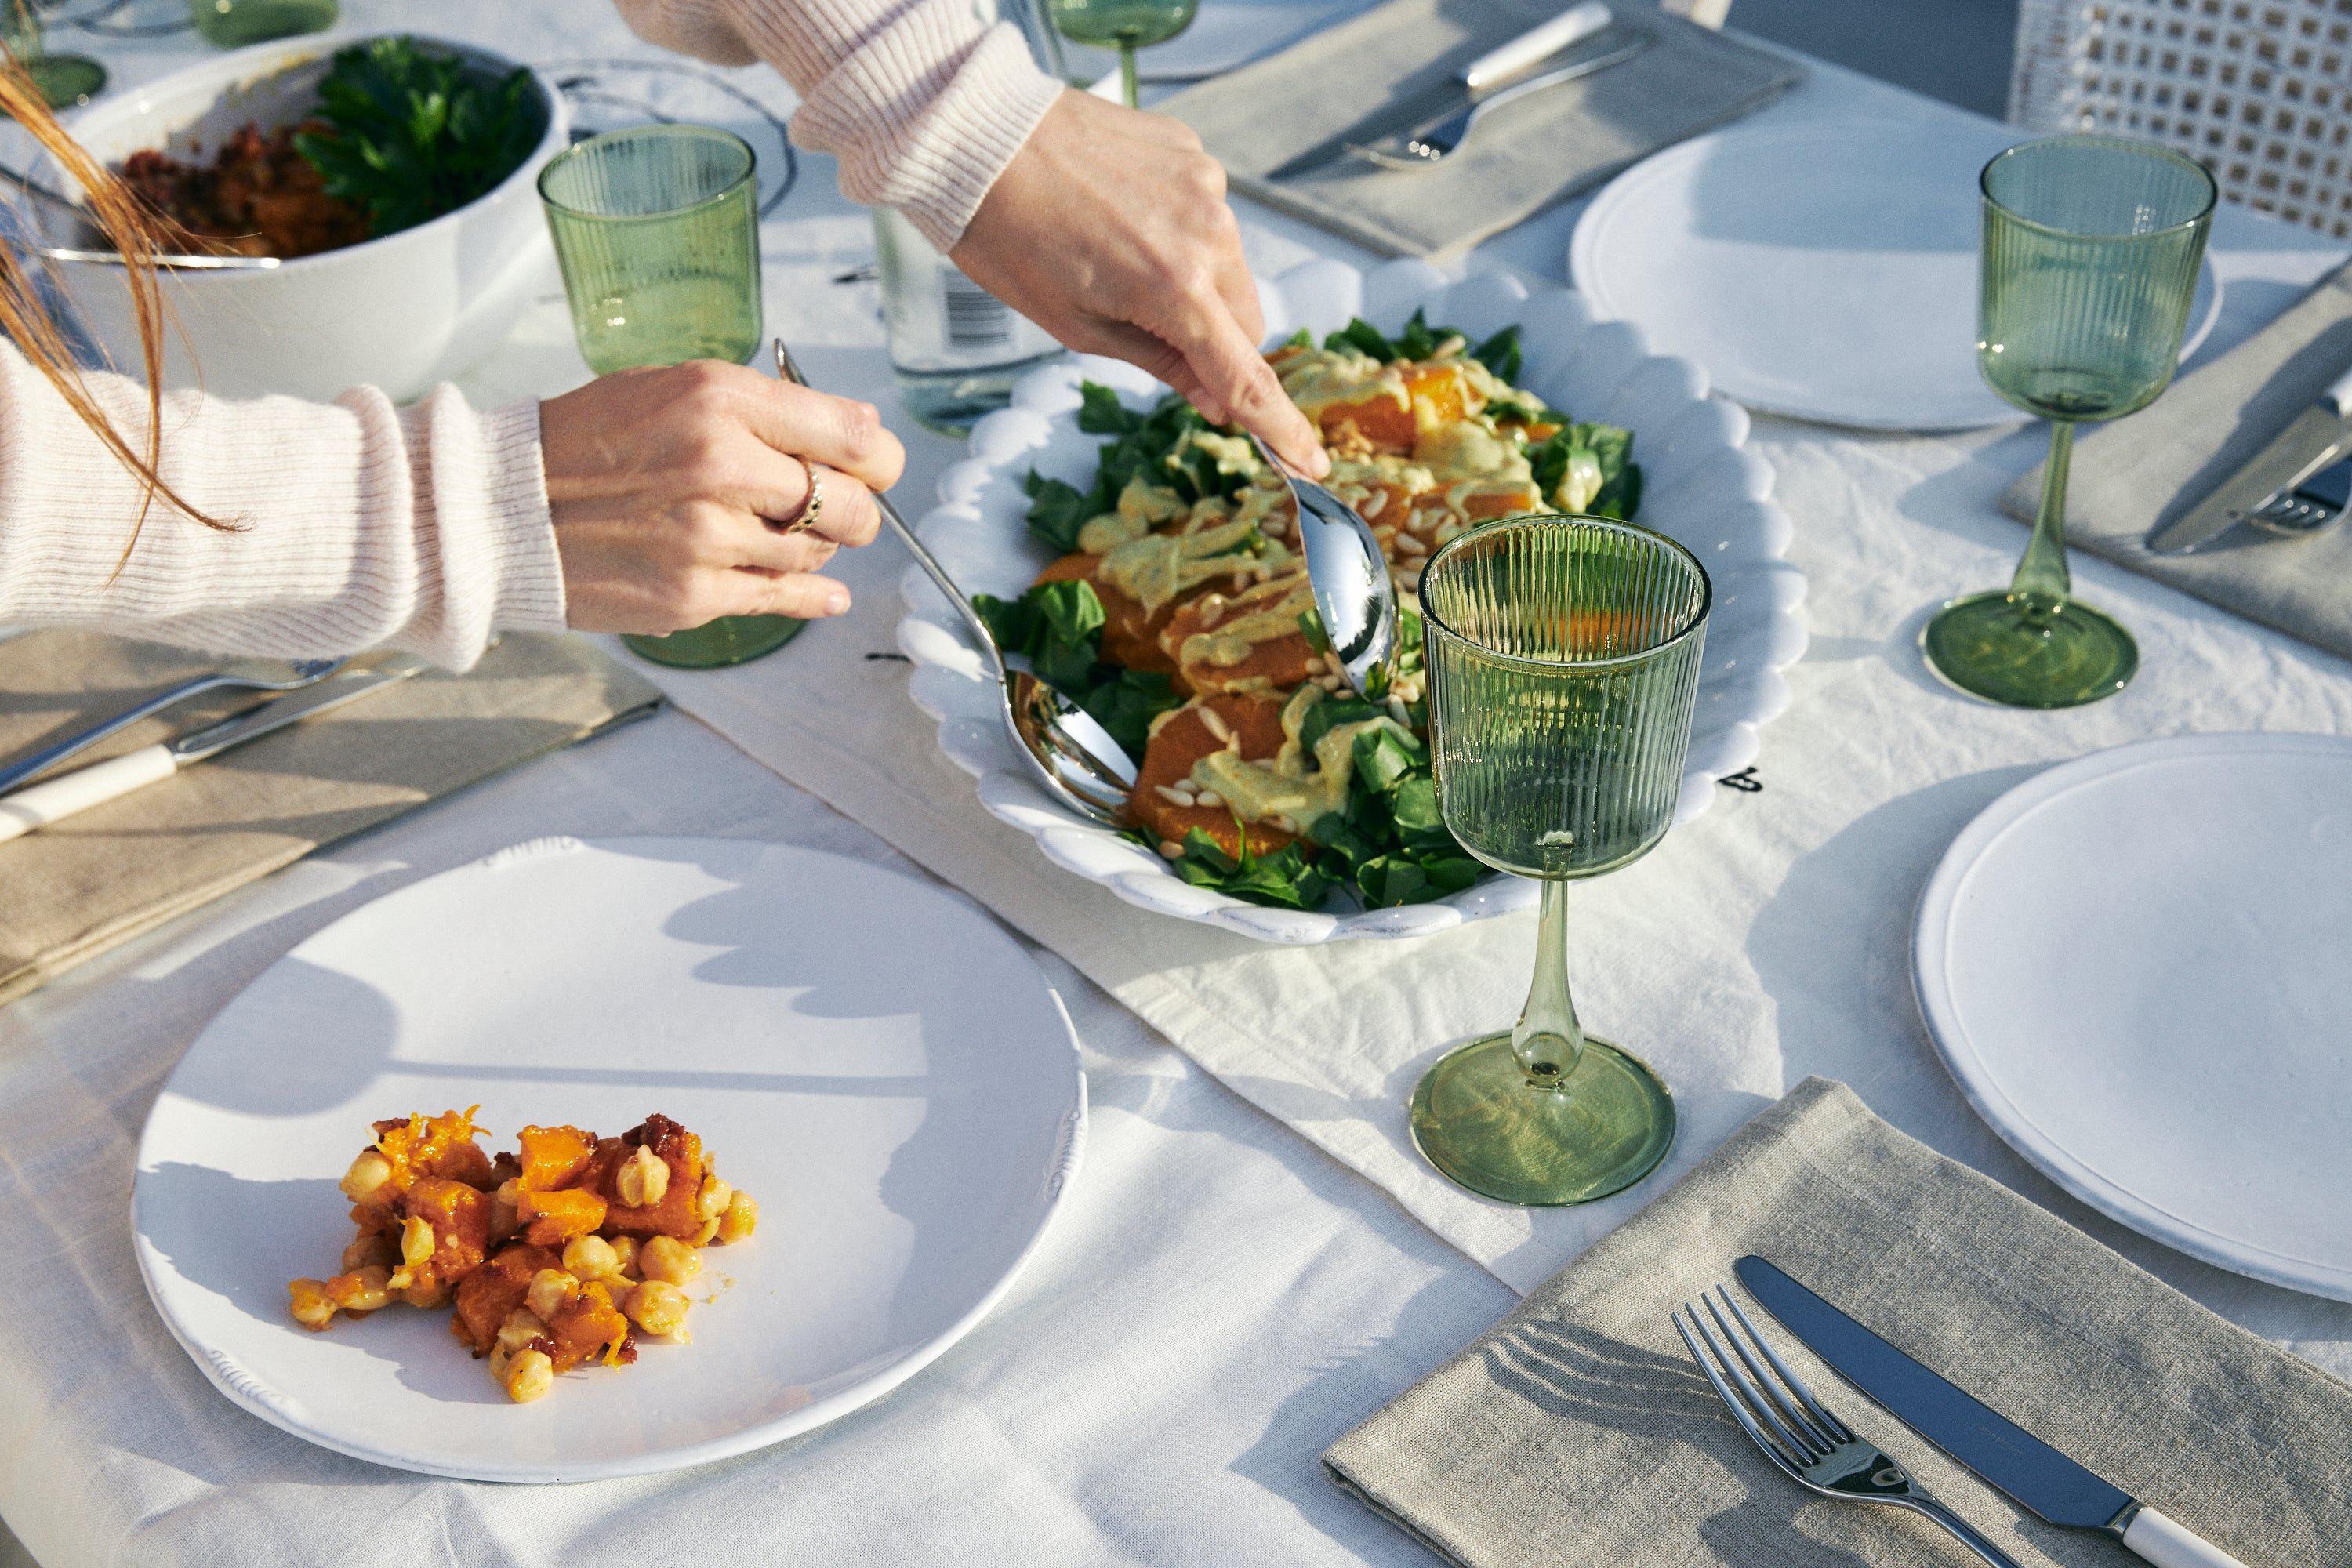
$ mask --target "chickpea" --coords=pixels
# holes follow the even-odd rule
[[[328,1295],[342,1310],[354,1312],[372,1311],[386,1306],[391,1299],[388,1288],[389,1270],[381,1265],[369,1265],[329,1281],[326,1288]]]
[[[341,1259],[343,1272],[352,1272],[372,1265],[382,1265],[388,1268],[398,1261],[398,1253],[389,1237],[380,1233],[359,1237],[344,1249]]]
[[[552,1388],[554,1372],[551,1359],[541,1351],[525,1349],[514,1352],[509,1359],[502,1383],[508,1394],[515,1403],[528,1403],[543,1396]]]
[[[706,1175],[698,1194],[697,1214],[698,1218],[706,1221],[714,1220],[723,1214],[732,1198],[734,1190],[730,1184],[713,1175]]]
[[[632,1280],[641,1278],[638,1255],[639,1245],[635,1237],[621,1237],[613,1239],[610,1244],[614,1249],[617,1261],[616,1274],[621,1278]]]
[[[431,1260],[435,1248],[435,1235],[430,1222],[421,1217],[411,1217],[404,1222],[400,1241],[400,1253],[403,1261],[408,1268],[421,1268]]]
[[[629,1207],[646,1207],[659,1204],[666,1195],[669,1184],[670,1172],[667,1163],[651,1149],[641,1145],[614,1173],[614,1188],[623,1205]]]
[[[372,1148],[363,1152],[354,1159],[340,1184],[341,1191],[354,1203],[363,1203],[376,1194],[392,1177],[392,1166],[383,1154]]]
[[[614,1244],[600,1237],[592,1235],[574,1238],[565,1246],[562,1255],[563,1268],[574,1278],[580,1279],[617,1277],[621,1272],[621,1262]]]
[[[692,1248],[667,1236],[656,1236],[646,1239],[638,1250],[638,1261],[643,1276],[646,1280],[681,1286],[699,1273],[702,1261]]]
[[[719,1219],[717,1239],[723,1243],[732,1244],[749,1239],[755,1230],[759,1216],[758,1204],[747,1193],[738,1190],[734,1194],[726,1210]]]
[[[580,1280],[572,1274],[562,1269],[541,1268],[534,1277],[527,1293],[526,1300],[530,1311],[543,1321],[551,1321],[578,1298],[581,1289]]]
[[[299,1279],[289,1283],[291,1314],[300,1325],[314,1331],[323,1331],[329,1326],[338,1308],[328,1295],[326,1282],[310,1279]]]
[[[529,1347],[532,1341],[545,1334],[546,1323],[527,1308],[518,1308],[511,1311],[502,1323],[496,1337],[496,1344],[511,1355]]]
[[[669,1335],[683,1342],[688,1338],[684,1327],[689,1302],[684,1292],[673,1284],[659,1280],[647,1280],[636,1286],[630,1295],[625,1308],[628,1316],[649,1334]]]

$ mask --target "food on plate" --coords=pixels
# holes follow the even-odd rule
[[[1284,482],[1237,429],[1214,427],[1174,395],[1142,411],[1093,383],[1083,386],[1079,428],[1108,437],[1090,489],[1031,472],[1029,529],[1058,556],[1017,601],[975,596],[1000,645],[1082,705],[1139,762],[1127,820],[1188,881],[1257,903],[1311,910],[1338,898],[1376,908],[1439,899],[1469,887],[1483,870],[1444,826],[1427,751],[1421,619],[1411,602],[1430,553],[1461,533],[1494,519],[1556,510],[1633,520],[1642,489],[1629,430],[1576,420],[1513,384],[1522,359],[1515,326],[1480,342],[1416,315],[1394,339],[1360,320],[1318,342],[1303,331],[1266,357],[1293,401],[1318,426],[1334,466],[1326,484],[1367,520],[1386,555],[1402,603],[1402,651],[1377,701],[1349,690],[1328,650],[1297,543],[1295,507]]]
[[[683,1288],[701,1271],[700,1247],[746,1241],[758,1225],[757,1202],[719,1177],[698,1136],[658,1113],[615,1139],[566,1126],[522,1128],[515,1152],[485,1153],[472,1109],[374,1122],[375,1139],[356,1156],[340,1184],[358,1228],[333,1279],[290,1281],[290,1312],[304,1328],[324,1331],[339,1313],[356,1319],[396,1302],[430,1310],[452,1308],[451,1330],[517,1403],[547,1394],[557,1375],[594,1360],[610,1366],[634,1362],[643,1335],[687,1342],[689,1300]]]
[[[118,173],[147,203],[211,250],[289,258],[336,249],[411,227],[464,205],[489,191],[524,162],[544,130],[525,69],[494,79],[457,58],[433,52],[408,37],[386,37],[337,52],[309,119],[268,132],[251,122],[229,135],[210,155],[193,146],[185,159],[154,149],[132,153]]]

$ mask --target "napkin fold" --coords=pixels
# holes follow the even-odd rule
[[[2257,622],[2343,656],[2352,658],[2352,529],[2339,527],[2314,538],[2290,541],[2241,526],[2190,556],[2158,556],[2145,546],[2148,532],[2192,508],[2254,454],[2352,364],[2352,263],[2323,279],[2304,298],[2254,335],[2172,386],[2147,410],[2079,435],[2070,472],[2066,525],[2070,542]],[[2037,513],[2044,468],[2040,465],[2003,494],[2002,509],[2030,524]]]
[[[655,687],[578,637],[511,634],[463,677],[430,670],[204,762],[133,794],[0,846],[0,1003],[27,993],[79,963],[331,843],[508,768],[653,710],[662,699]],[[87,726],[160,689],[221,666],[218,659],[81,631],[48,629],[0,641],[0,759],[16,755]],[[94,762],[184,732],[255,700],[249,692],[185,705],[134,727],[68,765]]]
[[[1561,0],[1392,0],[1266,58],[1153,105],[1192,125],[1242,193],[1385,254],[1451,258],[1660,149],[1752,110],[1804,77],[1802,66],[1659,11],[1640,0],[1612,0],[1619,31],[1646,33],[1655,40],[1640,56],[1498,110],[1442,165],[1409,172],[1386,171],[1344,155],[1276,182],[1269,173],[1452,76],[1465,63],[1562,10]]]
[[[1948,1565],[1965,1554],[1936,1527],[1895,1510],[1811,1498],[1772,1467],[1732,1422],[1691,1363],[1668,1315],[1731,1275],[1738,1256],[1761,1254],[2045,1440],[2252,1565],[2341,1563],[2352,1516],[2352,1388],[2201,1308],[2039,1206],[1886,1125],[1843,1084],[1810,1078],[1726,1142],[1678,1184],[1538,1289],[1502,1322],[1330,1448],[1324,1460],[1337,1481],[1448,1561],[1470,1568],[1532,1568],[1538,1563]],[[2115,1564],[2132,1560],[2105,1537],[2046,1526],[1974,1479],[1843,1381],[1731,1287],[1823,1402],[2023,1563]]]

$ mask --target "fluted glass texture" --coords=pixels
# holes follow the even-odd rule
[[[706,358],[741,363],[758,348],[762,328],[755,155],[742,139],[713,127],[656,124],[613,132],[586,141],[548,163],[539,183],[582,353],[597,374]]]
[[[1664,836],[1675,813],[1712,588],[1699,562],[1678,543],[1637,525],[1576,516],[1538,516],[1486,524],[1451,542],[1433,557],[1421,578],[1433,749],[1443,812],[1449,828],[1482,861],[1520,875],[1557,879],[1595,875],[1636,858]]]
[[[1979,179],[1983,197],[1979,352],[1981,374],[2000,396],[2035,414],[2059,420],[2106,419],[2128,414],[2153,401],[2171,378],[2188,321],[2215,195],[2215,184],[2200,165],[2165,148],[2112,138],[2071,135],[2023,144],[1991,160]]]

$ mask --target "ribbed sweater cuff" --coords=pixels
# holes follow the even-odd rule
[[[507,630],[562,630],[565,621],[561,567],[546,492],[540,440],[539,405],[530,401],[477,416],[453,387],[444,386],[399,414],[411,466],[422,604],[438,609],[415,623],[400,640],[450,668],[469,668],[494,634]]]

